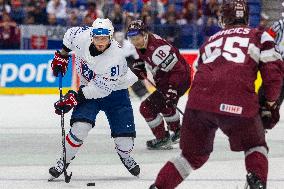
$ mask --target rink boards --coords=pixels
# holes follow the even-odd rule
[[[58,94],[58,80],[52,75],[52,71],[50,65],[54,55],[54,50],[47,51],[39,50],[13,50],[9,51],[0,51],[0,94]],[[77,78],[76,72],[74,68],[74,61],[75,56],[73,54],[69,61],[68,71],[63,80],[63,88],[65,91],[71,88],[75,89],[78,87]],[[181,53],[189,64],[193,66],[197,60],[198,56],[198,50],[181,50]],[[260,81],[258,79],[256,87],[260,85]],[[194,69],[192,69],[191,78],[194,74]]]
[[[52,75],[51,64],[54,55],[54,51],[31,50],[19,50],[17,51],[0,51],[0,94],[53,94],[58,93],[58,79]],[[73,72],[68,71],[63,80],[63,84],[62,85],[64,90],[68,90],[74,85]],[[72,57],[71,59],[70,57],[68,69],[73,71]]]

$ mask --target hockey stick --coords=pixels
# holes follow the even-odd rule
[[[163,93],[157,89],[156,85],[150,80],[142,73],[139,74],[152,85],[155,89],[156,90],[162,95],[165,100],[165,97]],[[174,108],[176,108],[177,111],[184,116],[184,113],[176,106],[178,105],[173,104]]]
[[[66,184],[67,183],[69,183],[71,179],[72,173],[71,171],[70,175],[67,174],[66,165],[66,154],[65,137],[64,120],[64,113],[62,109],[61,114],[61,122],[62,136],[62,140],[63,156],[63,167],[64,165],[63,170]],[[59,72],[59,85],[60,99],[61,103],[63,101],[62,86],[62,74],[63,73]]]

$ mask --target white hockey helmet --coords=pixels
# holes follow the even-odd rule
[[[98,18],[93,22],[92,26],[93,30],[92,28],[92,34],[93,38],[95,36],[109,36],[110,40],[112,39],[114,31],[114,28],[111,21],[107,18],[108,19]]]

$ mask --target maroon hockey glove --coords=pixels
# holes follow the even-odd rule
[[[55,75],[57,78],[60,71],[62,74],[62,76],[64,76],[67,70],[68,64],[69,56],[62,56],[59,51],[56,51],[52,62],[51,65],[54,77]]]
[[[169,85],[169,87],[167,91],[164,96],[165,96],[166,104],[166,106],[171,107],[177,103],[178,96],[177,91],[178,90],[176,90],[171,86],[173,85]]]
[[[278,103],[276,101],[272,106],[267,103],[266,102],[265,106],[261,107],[261,116],[264,128],[267,129],[271,129],[276,125],[280,118],[280,114],[279,111],[280,107]]]
[[[75,91],[71,90],[69,90],[67,94],[64,95],[62,100],[58,100],[58,101],[54,103],[55,111],[56,114],[61,115],[62,110],[64,114],[65,113],[68,113],[73,107],[77,105],[77,93]]]
[[[131,71],[132,69],[133,73],[137,76],[139,80],[144,80],[147,76],[147,72],[145,67],[145,63],[143,62],[137,62],[133,63]]]

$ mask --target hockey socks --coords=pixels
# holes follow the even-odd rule
[[[134,145],[134,138],[132,137],[116,137],[118,138],[114,138],[114,141],[116,146],[115,148],[123,164],[132,175],[137,176],[140,174],[140,168],[138,164],[136,162],[130,155]]]
[[[265,147],[256,147],[247,152],[246,153],[245,162],[246,168],[248,173],[254,174],[263,184],[266,184],[267,180],[268,170],[268,166],[267,151]]]
[[[155,186],[160,189],[173,189],[177,187],[183,180],[183,179],[178,171],[175,167],[173,163],[171,162],[167,162],[164,166],[160,171],[157,177],[155,182]]]
[[[175,110],[173,110],[169,113],[167,114],[163,113],[164,119],[166,122],[168,126],[168,128],[170,131],[177,132],[180,128],[181,127],[180,122],[180,117],[179,112],[174,109]]]
[[[92,125],[88,123],[82,122],[75,122],[72,126],[69,132],[66,137],[66,162],[69,163],[74,156],[75,156],[78,151],[80,146],[82,145],[84,140],[87,136],[89,131],[92,129]]]
[[[65,145],[66,151],[66,160],[67,168],[69,165],[71,160],[74,158],[78,151],[80,146],[83,144],[83,140],[87,137],[89,131],[91,130],[92,126],[91,124],[83,122],[75,122],[72,126],[69,132],[66,136],[66,141]],[[57,178],[62,174],[64,166],[63,165],[63,159],[62,157],[57,161],[56,165],[50,168],[49,171],[50,175],[54,178],[49,179],[51,180],[55,178]]]
[[[183,155],[181,155],[167,162],[164,166],[160,171],[157,177],[155,182],[155,186],[160,189],[173,189],[177,187],[190,173],[193,169],[186,159]]]

